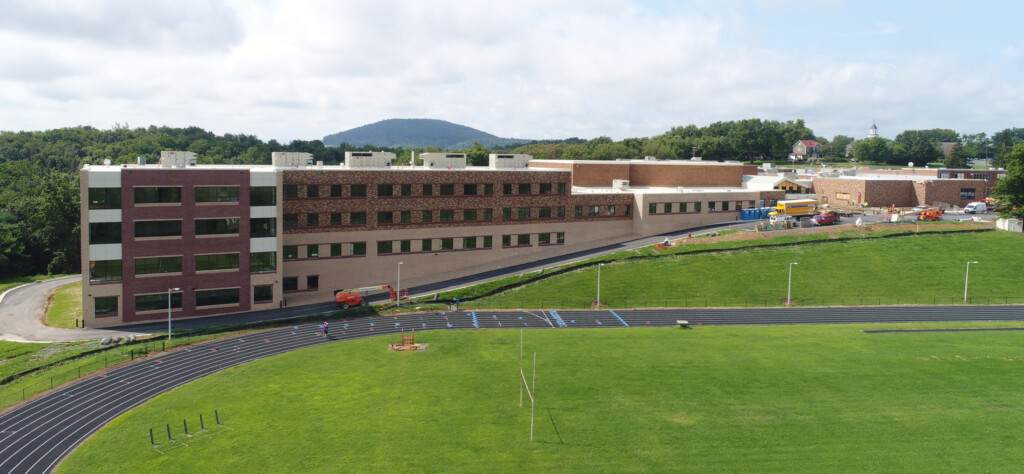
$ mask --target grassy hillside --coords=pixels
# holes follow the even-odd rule
[[[1024,416],[1021,348],[1024,331],[865,334],[859,329],[886,327],[845,325],[785,327],[704,327],[688,331],[672,329],[538,330],[526,332],[526,354],[537,353],[535,442],[530,442],[530,409],[519,407],[519,331],[427,332],[416,338],[431,345],[428,352],[388,353],[384,337],[325,345],[242,366],[196,382],[147,403],[114,421],[71,455],[58,471],[197,472],[211,469],[235,472],[510,472],[1012,472],[1024,462],[1024,448],[1016,441]],[[165,424],[181,439],[183,417],[195,428],[202,412],[210,427],[214,408],[230,429],[212,437],[196,436],[185,446],[160,454],[149,445],[149,428],[165,440]]]
[[[679,255],[636,261],[607,263],[601,270],[601,304],[612,307],[661,306],[779,306],[786,298],[790,262],[799,262],[793,268],[792,297],[796,305],[904,304],[947,304],[960,302],[963,297],[966,261],[980,261],[971,267],[969,295],[973,303],[1023,302],[1024,274],[1010,269],[1024,267],[1024,235],[1001,232],[980,232],[953,234],[922,234],[894,238],[814,243],[790,247],[762,248],[691,255]],[[563,308],[590,306],[596,298],[598,269],[591,267],[541,280],[501,294],[468,303],[463,306],[478,308],[498,307]]]

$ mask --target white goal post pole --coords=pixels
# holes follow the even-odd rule
[[[522,376],[523,374],[523,331],[521,328],[521,342],[520,365],[520,370]],[[520,384],[520,409],[523,405],[523,383],[525,383],[525,377],[522,377],[522,380]]]
[[[534,428],[535,406],[535,398],[534,396],[536,388],[535,382],[536,376],[536,353],[535,351],[533,361],[533,378],[531,394],[531,430],[530,439],[532,443],[534,436]]]

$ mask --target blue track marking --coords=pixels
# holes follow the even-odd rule
[[[609,312],[615,316],[625,327],[629,327],[629,324],[625,321],[613,310],[609,310]]]
[[[553,310],[549,311],[549,312],[555,320],[558,326],[563,328],[567,327],[567,325],[558,314],[556,311]]]
[[[479,328],[479,323],[475,312],[471,312],[469,313],[472,318],[473,322],[473,326],[476,328]]]

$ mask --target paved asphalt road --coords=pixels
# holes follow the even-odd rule
[[[669,327],[681,318],[693,325],[771,324],[795,324],[997,320],[1024,321],[1024,306],[942,306],[938,307],[883,307],[653,310],[589,311],[527,311],[426,313],[332,321],[331,341],[317,336],[317,325],[310,324],[258,332],[206,343],[167,353],[155,354],[130,364],[89,377],[71,385],[34,398],[27,403],[0,416],[0,472],[49,472],[69,453],[89,436],[118,416],[160,394],[194,380],[243,363],[294,350],[330,342],[397,333],[408,328],[427,330],[494,328],[611,328],[629,326]]]

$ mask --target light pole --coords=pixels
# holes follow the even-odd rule
[[[789,265],[789,280],[787,292],[787,298],[786,302],[787,306],[791,306],[791,299],[792,277],[792,269],[793,265],[797,265],[797,262],[791,262]]]
[[[180,288],[169,288],[168,291],[168,341],[172,340],[172,334],[171,323],[172,325],[171,314],[172,305],[171,292],[174,291],[180,291]]]
[[[598,267],[597,284],[597,307],[599,310],[600,304],[600,295],[601,285],[600,283],[601,269],[604,265],[604,263],[600,263]]]
[[[964,298],[963,300],[966,304],[968,300],[968,292],[969,272],[970,264],[974,263],[975,264],[980,263],[977,261],[968,261],[966,265],[965,279]]]
[[[401,294],[401,267],[404,262],[398,262],[397,271],[397,283],[398,289],[397,287],[396,302],[396,309],[400,308]]]

